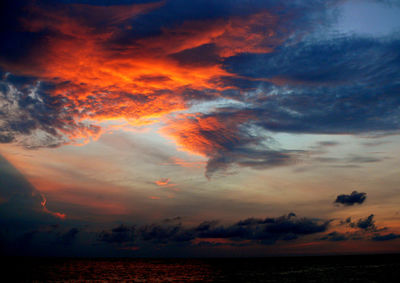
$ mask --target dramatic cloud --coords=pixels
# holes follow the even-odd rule
[[[367,194],[363,192],[361,192],[353,191],[350,195],[342,194],[337,196],[335,203],[339,203],[347,206],[351,206],[355,204],[361,204],[366,200]]]
[[[398,23],[392,23],[384,35],[350,32],[341,14],[351,1],[335,0],[301,0],[291,1],[269,0],[225,1],[203,0],[73,0],[16,0],[1,2],[0,14],[0,146],[26,172],[26,178],[0,155],[0,244],[22,253],[62,250],[67,253],[83,246],[92,254],[100,255],[112,250],[122,253],[139,249],[164,249],[175,255],[176,247],[186,247],[188,252],[205,247],[246,247],[249,251],[256,245],[278,245],[261,248],[273,250],[290,241],[289,248],[304,249],[348,240],[397,241],[398,230],[378,227],[373,214],[353,221],[350,217],[333,227],[335,221],[298,217],[293,213],[279,217],[243,219],[235,223],[209,220],[196,225],[199,218],[211,219],[210,214],[228,221],[239,215],[256,215],[282,207],[282,203],[292,203],[306,215],[313,215],[319,209],[309,200],[298,200],[299,192],[312,192],[310,197],[324,199],[338,189],[330,182],[336,176],[343,176],[338,185],[361,178],[368,168],[379,174],[396,161],[393,153],[400,127],[400,35],[390,30]],[[394,202],[385,202],[392,194],[397,175],[389,172],[384,178],[372,176],[361,185],[387,204],[378,215],[386,220]],[[338,194],[334,204],[350,207],[366,203],[367,193],[354,191],[350,194]],[[334,207],[322,204],[324,218],[337,217]],[[180,217],[158,222],[160,217],[185,214],[185,223]],[[371,1],[380,8],[397,1]],[[217,177],[212,183],[198,177],[204,167],[206,178]],[[337,171],[322,177],[328,166]],[[317,190],[317,185],[328,183],[327,189]],[[128,219],[135,219],[136,225],[125,225]],[[272,170],[264,175],[255,170]],[[285,175],[290,170],[303,173]],[[363,137],[374,137],[368,143]],[[72,147],[91,143],[83,148]]]
[[[273,148],[269,144],[268,131],[299,133],[351,134],[399,129],[399,115],[398,82],[400,70],[398,50],[400,42],[395,38],[382,39],[342,36],[318,40],[306,34],[335,21],[332,10],[339,1],[315,1],[287,3],[280,1],[251,1],[251,3],[202,1],[155,1],[139,4],[129,4],[116,1],[115,5],[67,3],[59,2],[51,4],[46,1],[20,1],[6,8],[18,17],[11,18],[5,13],[2,26],[9,40],[1,48],[0,67],[4,70],[1,88],[1,109],[0,142],[19,142],[31,148],[83,142],[95,139],[102,133],[98,123],[111,120],[126,120],[132,125],[145,125],[157,122],[166,115],[189,110],[199,101],[215,102],[223,97],[237,106],[228,103],[225,107],[208,109],[206,113],[180,114],[168,121],[163,133],[173,138],[181,148],[208,157],[206,174],[209,178],[216,170],[225,169],[234,164],[259,169],[293,164],[298,158],[298,152]],[[26,83],[17,85],[9,80],[29,78]],[[328,143],[320,146],[336,145]]]
[[[143,4],[104,6],[58,3],[51,5],[43,1],[26,4],[19,22],[12,21],[21,30],[39,39],[40,49],[35,46],[27,46],[33,54],[29,59],[29,69],[16,62],[9,62],[9,57],[4,58],[2,65],[10,72],[35,76],[54,85],[51,95],[66,97],[73,105],[74,117],[98,121],[123,118],[137,124],[150,123],[150,119],[175,111],[185,109],[185,92],[192,90],[204,91],[208,89],[223,90],[211,79],[224,75],[230,75],[220,67],[219,58],[225,57],[244,52],[268,52],[277,40],[275,28],[278,23],[277,17],[269,14],[265,9],[250,11],[246,14],[221,15],[214,19],[190,20],[180,22],[182,18],[176,18],[170,23],[164,22],[159,24],[157,32],[152,37],[144,36],[138,38],[133,34],[132,21],[159,9],[171,9],[166,2],[158,2]],[[186,62],[187,53],[206,45],[213,46],[218,58],[209,64],[204,62],[194,63]],[[180,6],[194,9],[195,4]],[[13,33],[16,38],[25,34]],[[200,53],[203,49],[198,49],[195,53]]]

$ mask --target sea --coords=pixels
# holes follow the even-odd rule
[[[142,259],[128,258],[36,258],[22,257],[2,258],[2,282],[386,282],[400,282],[400,255],[362,255],[340,256],[313,256],[250,258],[167,258]]]

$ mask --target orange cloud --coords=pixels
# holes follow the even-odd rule
[[[224,119],[224,117],[214,116],[202,116],[199,114],[183,114],[173,121],[169,121],[168,125],[161,130],[161,133],[167,136],[172,137],[177,144],[181,149],[189,152],[207,157],[214,155],[217,152],[226,149],[227,145],[237,143],[241,138],[239,135],[238,126],[242,123],[246,122],[250,117],[244,114],[231,115],[229,119]]]
[[[216,44],[219,55],[223,57],[228,57],[236,54],[245,52],[260,53],[267,53],[273,50],[271,46],[278,44],[279,40],[275,38],[278,21],[278,17],[271,14],[266,11],[262,11],[258,13],[246,16],[238,16],[225,19],[220,19],[196,21],[188,21],[179,26],[164,29],[160,36],[139,41],[148,48],[165,54],[172,54],[180,52],[184,50],[195,48],[207,44]]]
[[[169,182],[172,181],[168,178],[162,178],[158,180],[153,183],[156,184],[156,185],[161,187],[170,188],[176,186],[176,184]]]
[[[154,182],[154,183],[159,186],[165,186],[169,184],[170,180],[169,178],[163,178],[161,179]]]
[[[175,157],[170,158],[172,159],[173,164],[179,165],[179,166],[187,168],[199,168],[203,167],[206,163],[207,162],[201,161],[187,161],[183,159]]]
[[[57,130],[75,143],[81,140],[88,141],[90,137],[96,139],[102,132],[96,123],[109,120],[126,120],[132,125],[144,125],[156,122],[158,118],[170,113],[187,109],[187,104],[183,94],[188,90],[198,90],[215,89],[214,96],[227,87],[221,86],[216,78],[233,75],[223,69],[218,60],[208,63],[192,65],[182,63],[171,55],[207,44],[214,44],[218,56],[227,57],[243,52],[270,52],[277,42],[275,32],[278,22],[277,17],[265,11],[252,15],[202,21],[188,21],[176,26],[161,29],[161,35],[136,39],[127,39],[128,43],[119,43],[118,39],[132,29],[128,20],[151,11],[160,7],[164,2],[105,7],[79,4],[61,4],[45,7],[33,4],[27,8],[27,16],[20,19],[27,31],[34,33],[46,32],[46,37],[41,38],[40,46],[33,46],[23,64],[6,64],[6,69],[18,74],[35,76],[44,81],[55,84],[50,94],[62,101],[63,110],[68,113],[63,121],[67,126]],[[193,137],[177,140],[193,152],[206,154],[210,142],[203,137]],[[208,118],[199,122],[201,127],[218,127],[218,122]],[[227,133],[226,138],[233,138],[232,133]],[[89,127],[85,121],[94,124]]]

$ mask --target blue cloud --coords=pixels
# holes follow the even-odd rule
[[[399,120],[400,114],[400,99],[399,95],[400,87],[400,40],[394,39],[381,40],[364,38],[348,37],[343,37],[317,42],[303,42],[278,48],[275,52],[266,54],[242,54],[227,59],[224,64],[227,70],[244,77],[268,79],[276,85],[265,86],[249,99],[244,96],[244,100],[247,104],[245,108],[235,110],[239,112],[253,113],[257,118],[253,123],[271,131],[300,133],[349,134],[358,134],[364,132],[398,130],[400,126]]]
[[[274,52],[265,54],[241,54],[227,59],[224,63],[225,68],[231,72],[243,76],[254,78],[280,78],[289,85],[329,85],[362,83],[362,85],[371,84],[377,81],[390,81],[399,77],[400,61],[400,56],[397,51],[400,46],[400,39],[378,39],[363,37],[343,36],[338,38],[313,40],[307,39],[296,44],[288,44],[277,48]]]

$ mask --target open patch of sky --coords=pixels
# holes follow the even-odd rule
[[[400,33],[400,1],[384,1],[352,0],[342,3],[339,7],[339,13],[338,22],[332,28],[340,33],[352,34],[377,37],[386,36],[395,33]]]

